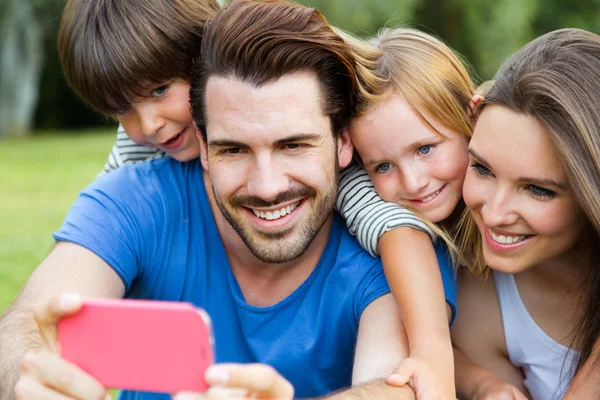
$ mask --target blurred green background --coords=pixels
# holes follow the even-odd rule
[[[51,248],[53,242],[50,233],[57,228],[78,191],[85,187],[101,169],[112,144],[115,130],[115,123],[92,112],[68,88],[62,75],[56,49],[57,31],[64,0],[0,0],[0,142],[0,313],[18,293],[25,279]],[[600,0],[412,0],[305,0],[299,2],[319,8],[332,23],[360,36],[370,36],[383,26],[411,26],[439,36],[470,62],[475,82],[490,79],[503,60],[525,43],[546,32],[563,27],[577,27],[600,33]]]

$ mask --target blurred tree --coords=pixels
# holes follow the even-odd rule
[[[0,86],[4,90],[0,100],[0,136],[13,135],[23,135],[30,131],[33,121],[33,117],[39,94],[39,81],[43,56],[41,43],[42,31],[30,3],[20,0],[8,0],[3,2],[0,11]]]
[[[328,19],[328,22],[345,30],[360,36],[369,36],[375,34],[380,27],[391,25],[402,25],[406,23],[414,13],[414,9],[419,0],[356,0],[352,1],[344,0],[300,0],[299,3],[318,8]]]

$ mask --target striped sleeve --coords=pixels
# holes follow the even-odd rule
[[[160,150],[141,145],[134,142],[129,138],[121,124],[118,125],[116,141],[109,155],[103,170],[99,174],[99,176],[115,170],[124,165],[133,164],[164,157],[167,155]]]
[[[336,205],[338,210],[345,220],[350,233],[356,236],[362,247],[366,249],[372,256],[379,256],[378,249],[379,238],[387,231],[404,226],[408,226],[426,232],[434,242],[436,237],[434,232],[417,216],[411,211],[395,203],[387,202],[380,198],[368,176],[367,172],[358,164],[352,164],[341,172],[340,179],[340,186]]]

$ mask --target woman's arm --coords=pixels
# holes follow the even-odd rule
[[[458,305],[460,312],[451,330],[452,339],[455,350],[456,388],[459,397],[467,399],[492,399],[501,394],[509,398],[517,400],[526,399],[529,395],[523,381],[523,375],[520,369],[512,365],[508,357],[500,307],[493,278],[484,279],[474,276],[469,272],[463,271],[459,277],[460,290],[458,298]]]

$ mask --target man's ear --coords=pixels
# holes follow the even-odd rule
[[[477,110],[480,105],[484,99],[484,97],[478,94],[477,94],[473,96],[469,102],[469,104],[467,112],[472,125],[474,126],[476,122]]]
[[[344,168],[348,166],[352,160],[353,154],[354,149],[347,128],[344,128],[343,132],[338,136],[337,141],[338,160],[340,168]]]
[[[201,130],[197,125],[195,121],[193,122],[196,133],[197,139],[199,140],[200,146],[200,157],[203,168],[208,171],[207,150],[207,144],[205,140]]]

